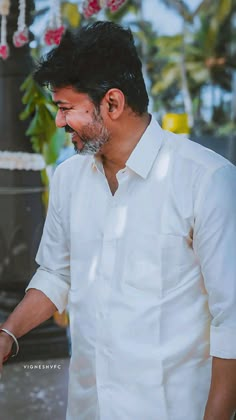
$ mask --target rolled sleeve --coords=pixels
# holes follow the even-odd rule
[[[68,293],[70,286],[70,261],[69,246],[61,215],[61,207],[59,198],[60,186],[57,172],[54,175],[50,192],[49,206],[45,223],[43,233],[38,252],[36,257],[36,261],[40,266],[31,280],[25,291],[34,288],[40,290],[55,304],[59,312],[63,312],[67,304]]]
[[[229,359],[236,359],[236,333],[235,328],[225,327],[221,326],[216,328],[213,324],[211,327],[210,336],[210,351],[212,356]]]
[[[199,259],[206,289],[208,296],[209,309],[212,317],[210,336],[210,355],[223,358],[236,358],[236,169],[233,165],[229,164],[216,170],[208,175],[208,180],[205,185],[204,193],[201,194],[201,200],[197,209],[195,219],[194,248]]]
[[[62,279],[58,276],[42,267],[39,267],[26,289],[26,291],[31,288],[33,288],[42,291],[54,304],[57,308],[61,314],[64,310],[68,302],[68,289],[66,280]]]

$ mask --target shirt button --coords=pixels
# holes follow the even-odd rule
[[[98,312],[97,317],[97,318],[101,319],[105,319],[105,314],[102,312]]]
[[[111,353],[110,349],[106,348],[104,348],[103,352],[106,357],[107,355],[107,357],[111,355]]]

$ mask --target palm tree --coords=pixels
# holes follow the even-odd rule
[[[187,113],[189,120],[189,126],[192,128],[194,121],[193,113],[192,100],[187,76],[186,59],[186,39],[188,31],[188,24],[193,22],[193,16],[190,11],[188,5],[184,1],[180,0],[181,1],[175,0],[162,0],[163,3],[177,11],[177,13],[181,16],[182,20],[182,36],[178,38],[181,41],[178,47],[179,51],[178,60],[178,64],[179,68],[178,72],[181,82],[182,92],[185,111]]]
[[[225,89],[229,89],[230,81],[229,73],[234,65],[234,61],[230,55],[227,47],[227,43],[225,38],[228,20],[232,13],[234,3],[230,0],[219,0],[208,8],[209,4],[209,0],[204,0],[192,14],[187,6],[183,1],[171,0],[162,0],[165,4],[172,7],[180,13],[183,21],[183,28],[182,33],[172,36],[164,36],[160,37],[156,40],[156,44],[159,50],[154,59],[159,62],[159,67],[161,70],[157,76],[151,76],[153,81],[153,87],[152,91],[155,96],[160,94],[166,89],[170,89],[177,86],[181,90],[185,112],[189,115],[190,124],[193,123],[193,104],[192,97],[200,97],[202,87],[208,84],[221,86]],[[179,91],[175,97],[179,99]]]

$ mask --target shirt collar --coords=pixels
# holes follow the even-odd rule
[[[163,130],[157,122],[154,116],[151,116],[151,120],[143,135],[132,152],[125,165],[145,179],[148,175],[151,169],[156,158],[162,143],[163,139]]]
[[[144,133],[132,152],[126,163],[126,167],[127,167],[136,173],[143,178],[147,178],[161,146],[163,139],[163,131],[153,115],[151,115],[151,120]],[[93,159],[92,166],[97,168],[100,172],[104,173],[103,166],[101,161],[98,157],[94,156]]]
[[[102,162],[100,158],[100,157],[94,155],[92,158],[92,167],[93,169],[97,169],[100,172],[104,174],[104,170]]]

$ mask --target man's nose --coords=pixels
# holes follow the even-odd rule
[[[57,112],[55,120],[55,123],[58,128],[63,128],[66,124],[65,116],[63,114],[60,110],[60,108]]]

